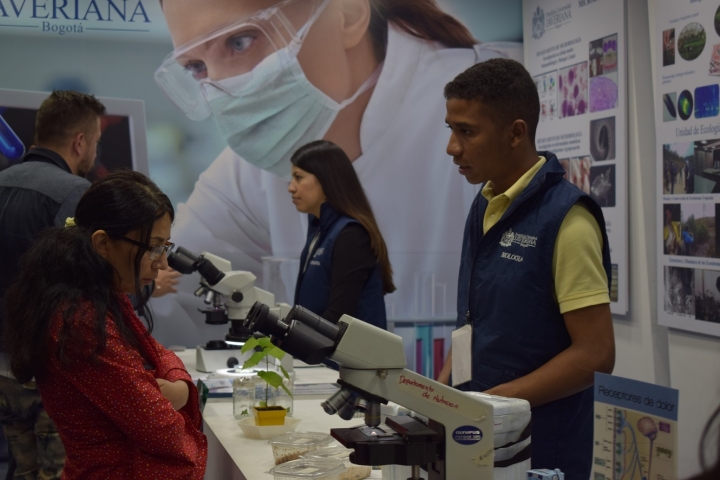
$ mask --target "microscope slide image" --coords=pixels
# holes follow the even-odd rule
[[[677,49],[680,57],[687,61],[692,61],[699,57],[705,47],[706,41],[706,33],[702,25],[696,22],[692,22],[683,27],[678,37]]]
[[[594,166],[590,170],[590,196],[602,207],[614,207],[616,203],[615,165]]]
[[[683,90],[680,94],[678,101],[677,109],[679,115],[682,120],[688,120],[693,112],[693,98],[691,93],[687,90]]]
[[[695,318],[698,320],[715,323],[720,323],[720,271],[695,269],[695,283],[694,289],[695,299]]]
[[[559,118],[565,118],[585,114],[588,110],[588,66],[587,62],[582,62],[559,70],[558,87],[558,110]]]
[[[664,266],[664,309],[668,314],[687,316],[695,318],[695,299],[693,294],[695,289],[694,284],[695,278],[694,269]]]
[[[615,108],[618,103],[618,38],[617,33],[609,36],[590,42],[591,66],[589,88],[589,108],[590,112],[595,112],[607,110]]]
[[[663,33],[663,40],[662,44],[663,54],[663,66],[675,65],[675,30],[673,27],[672,29],[664,30]]]
[[[615,117],[610,117],[590,121],[590,152],[593,160],[596,161],[610,160],[615,159],[616,153],[616,140]]]
[[[698,118],[716,117],[720,111],[720,87],[716,84],[696,88],[694,92],[695,102],[695,117]]]
[[[677,93],[675,92],[663,94],[663,122],[675,121],[677,118],[677,114],[675,105],[677,102]]]

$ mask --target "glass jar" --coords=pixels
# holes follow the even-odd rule
[[[256,387],[260,384],[265,384],[254,374],[247,375],[235,378],[233,382],[233,415],[238,420],[249,416],[253,416],[253,412],[252,408],[256,405]]]
[[[293,416],[293,396],[289,395],[284,389],[280,388],[277,389],[270,387],[269,390],[268,406],[281,406],[287,410],[287,416]],[[285,378],[283,381],[283,385],[293,394],[293,380]]]

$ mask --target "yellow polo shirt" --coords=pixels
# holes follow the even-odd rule
[[[602,233],[594,217],[584,205],[576,204],[569,210],[560,227],[554,248],[553,259],[553,276],[555,284],[555,295],[562,313],[594,305],[610,303],[607,276],[602,264]],[[486,234],[502,217],[512,202],[517,199],[547,160],[543,157],[539,157],[539,161],[505,192],[494,196],[491,182],[487,182],[481,193],[489,202],[483,221],[483,230]]]

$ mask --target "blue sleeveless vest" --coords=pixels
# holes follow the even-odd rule
[[[458,387],[462,390],[483,391],[531,373],[570,346],[571,341],[555,298],[552,271],[553,252],[560,225],[573,204],[583,203],[598,221],[603,239],[603,264],[607,277],[611,280],[609,247],[602,210],[594,200],[563,178],[564,170],[553,153],[539,152],[547,161],[519,197],[513,202],[500,220],[484,236],[482,224],[488,201],[478,193],[469,214],[464,233],[458,292],[458,328],[470,322],[473,328],[472,349],[472,380]],[[590,477],[592,457],[593,407],[592,387],[576,394],[532,409],[532,468],[560,468],[568,478],[586,479]]]
[[[296,287],[295,304],[300,305],[319,315],[327,309],[329,301],[333,248],[336,240],[341,231],[350,223],[359,223],[355,219],[341,214],[326,202],[321,205],[320,219],[310,214],[310,219],[306,244],[301,254],[300,269]],[[379,266],[376,265],[365,285],[361,294],[356,312],[342,312],[381,328],[386,329],[387,325],[382,279]],[[311,253],[309,251],[313,238],[319,233]],[[307,268],[302,271],[307,263]]]

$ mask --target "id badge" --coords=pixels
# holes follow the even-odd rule
[[[468,324],[452,332],[452,387],[468,382],[472,379],[472,373],[471,369],[472,359],[472,326]]]

